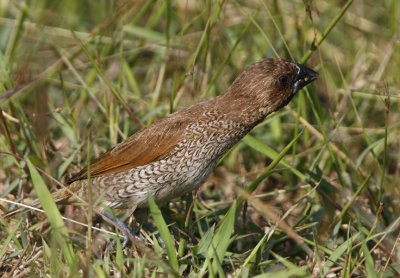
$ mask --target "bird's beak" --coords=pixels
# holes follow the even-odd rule
[[[294,88],[293,93],[295,93],[299,90],[313,81],[319,78],[319,74],[313,70],[306,67],[300,64],[295,64],[297,69],[297,74],[294,83]]]

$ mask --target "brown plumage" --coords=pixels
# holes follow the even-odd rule
[[[288,103],[297,91],[317,78],[318,74],[304,66],[283,60],[265,59],[246,68],[223,94],[213,99],[201,102],[184,110],[176,112],[144,129],[134,134],[111,150],[98,158],[89,168],[90,172],[91,187],[95,193],[95,198],[100,198],[102,203],[112,208],[133,210],[147,207],[147,197],[149,193],[160,203],[182,195],[200,186],[215,166],[219,158],[269,114],[280,109]],[[88,174],[85,167],[81,172],[68,181],[70,190],[61,190],[52,194],[56,201],[76,201],[71,192],[83,199],[87,199]]]

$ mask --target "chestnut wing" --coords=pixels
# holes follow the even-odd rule
[[[170,119],[165,119],[161,120],[146,128],[134,134],[121,143],[117,145],[112,149],[101,156],[92,163],[89,168],[90,173],[90,177],[108,175],[151,163],[168,155],[182,139],[186,128],[187,122],[182,119]],[[77,180],[86,179],[88,176],[87,167],[66,182],[71,183]]]

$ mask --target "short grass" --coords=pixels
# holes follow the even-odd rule
[[[400,277],[399,253],[400,177],[399,109],[400,81],[400,2],[396,0],[365,1],[189,0],[86,1],[80,0],[2,0],[0,4],[0,208],[5,212],[17,206],[9,202],[28,203],[39,194],[44,204],[45,214],[31,212],[0,219],[0,273],[6,277],[154,277],[164,275],[194,277],[200,276],[215,277]],[[114,249],[98,247],[99,236],[115,238],[113,227],[98,221],[90,208],[80,220],[102,231],[78,228],[60,217],[80,218],[68,208],[60,207],[60,214],[48,194],[62,186],[63,178],[139,129],[172,112],[223,92],[245,66],[264,57],[280,57],[305,63],[322,74],[320,80],[300,93],[288,107],[270,116],[227,154],[200,190],[160,208],[152,203],[150,220],[157,228],[166,247],[160,247],[153,235],[143,230],[144,242],[122,249],[118,239]],[[242,191],[251,187],[251,194]]]

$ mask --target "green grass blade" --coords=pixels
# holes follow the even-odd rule
[[[160,210],[156,204],[153,197],[149,194],[148,200],[150,211],[150,212],[156,223],[157,228],[165,244],[166,249],[168,256],[169,264],[172,269],[177,273],[175,274],[179,273],[179,265],[173,240],[172,236],[169,230]]]
[[[18,230],[19,229],[22,222],[22,220],[19,220],[19,222],[15,224],[15,225],[12,230],[8,233],[7,238],[3,239],[2,240],[0,246],[0,266],[1,264],[1,257],[2,259],[7,249],[10,242],[15,236],[15,234]]]
[[[235,221],[236,209],[236,201],[231,207],[220,223],[220,225],[217,229],[214,235],[212,243],[208,250],[208,255],[213,255],[213,264],[212,262],[213,273],[221,272],[221,265],[226,253],[228,247],[231,242],[231,234],[233,233],[233,229]]]
[[[323,267],[322,271],[322,275],[324,276],[328,274],[329,270],[335,265],[339,265],[338,260],[340,260],[345,252],[348,250],[349,245],[361,235],[360,231],[359,233],[358,233],[351,237],[335,249],[326,261],[326,262]]]
[[[27,159],[27,163],[31,177],[33,186],[37,192],[38,198],[45,213],[50,223],[52,230],[53,235],[56,239],[56,241],[60,244],[62,252],[69,264],[71,266],[75,264],[76,258],[73,251],[72,246],[68,241],[68,233],[67,229],[64,224],[62,217],[52,197],[52,196],[39,173],[31,162]]]
[[[247,190],[252,193],[262,181],[269,176],[274,168],[278,165],[285,155],[290,149],[292,146],[298,139],[301,136],[302,132],[300,132],[278,155],[273,157],[273,161],[268,165],[263,173],[256,179],[247,186]],[[249,139],[244,139],[247,140]]]
[[[363,252],[365,260],[364,264],[365,264],[366,269],[368,278],[377,278],[378,276],[376,270],[375,272],[375,268],[374,261],[368,248],[366,244],[366,241],[364,241],[362,245]]]
[[[137,26],[129,25],[123,27],[123,29],[126,33],[131,34],[139,38],[142,38],[150,41],[155,42],[162,44],[166,43],[165,35],[163,35],[163,34],[150,29]]]
[[[317,40],[311,47],[303,56],[300,63],[304,63],[308,61],[308,60],[311,56],[314,50],[316,50],[322,43],[333,29],[335,27],[351,5],[353,1],[354,0],[349,0],[346,4],[336,16],[329,25],[323,33],[320,39]]]
[[[207,248],[205,255],[206,255],[206,259],[200,272],[200,275],[205,275],[206,268],[208,268],[208,276],[214,277],[218,272],[218,276],[225,277],[222,266],[222,263],[226,253],[228,247],[231,242],[231,234],[233,233],[233,229],[235,221],[236,210],[237,206],[237,200],[230,208],[226,214],[220,222],[214,233],[213,232],[214,227],[212,227],[207,231],[203,237],[203,240],[199,244],[199,253],[204,252],[204,249]],[[211,236],[213,236],[211,241],[210,238]]]
[[[271,159],[274,160],[278,158],[280,154],[276,151],[253,136],[249,135],[247,135],[241,140],[250,147],[265,155]],[[298,170],[290,165],[286,160],[282,158],[278,163],[287,168],[294,174],[302,180],[306,180],[306,176]]]

